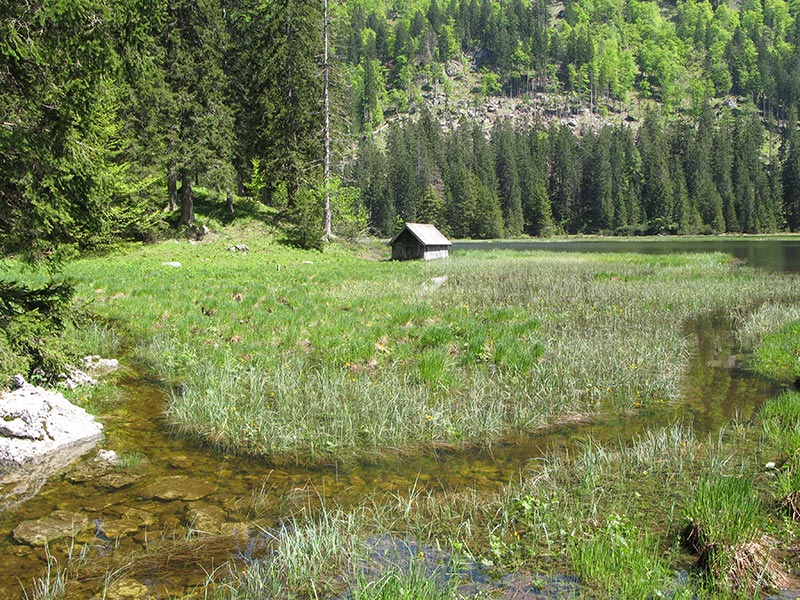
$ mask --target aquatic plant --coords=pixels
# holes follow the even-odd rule
[[[457,593],[457,578],[445,575],[443,581],[435,573],[431,574],[422,561],[413,559],[407,567],[393,566],[386,568],[377,576],[367,577],[362,573],[356,578],[356,583],[350,591],[348,597],[354,600],[456,600],[463,597]]]
[[[587,539],[579,539],[574,542],[571,551],[576,573],[583,579],[602,597],[633,600],[662,597],[670,590],[670,596],[675,595],[671,589],[675,584],[667,557],[661,553],[660,540],[646,532],[641,532],[625,518],[614,514],[608,516],[605,526]]]

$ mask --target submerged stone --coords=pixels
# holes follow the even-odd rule
[[[147,586],[131,578],[126,578],[115,582],[105,589],[102,596],[95,596],[98,600],[102,598],[106,600],[143,600],[151,597]]]
[[[174,500],[178,499],[187,501],[198,500],[212,493],[215,489],[213,485],[205,481],[192,479],[184,476],[169,476],[167,477],[162,477],[146,487],[141,491],[144,497],[154,498],[162,500]]]
[[[198,532],[213,534],[217,534],[221,532],[222,528],[228,517],[225,511],[220,506],[200,504],[202,505],[190,505],[186,511],[186,524],[192,529]]]
[[[88,517],[82,514],[64,510],[58,510],[45,517],[34,520],[23,521],[13,531],[14,539],[21,543],[33,546],[42,546],[52,541],[60,538],[74,536],[87,527]]]
[[[93,537],[105,541],[113,541],[131,534],[137,534],[141,530],[153,526],[157,521],[156,516],[147,511],[136,508],[129,508],[116,518],[100,519],[95,520],[96,531]]]

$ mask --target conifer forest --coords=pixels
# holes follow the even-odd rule
[[[797,125],[800,102],[800,3],[781,0],[567,0],[341,0],[328,5],[316,0],[119,0],[7,0],[0,9],[0,249],[36,262],[128,239],[151,239],[168,227],[193,225],[195,189],[207,190],[229,215],[245,200],[274,207],[277,221],[321,230],[323,198],[333,199],[333,229],[358,223],[360,232],[388,236],[404,221],[431,222],[453,237],[495,238],[560,233],[596,233],[617,235],[797,231],[800,227],[800,134]],[[324,177],[325,114],[330,116],[331,177]],[[323,86],[329,78],[330,102],[326,111]]]

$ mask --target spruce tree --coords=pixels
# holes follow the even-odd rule
[[[491,139],[495,160],[495,172],[498,184],[498,192],[502,209],[505,234],[510,237],[521,235],[523,228],[523,218],[521,188],[518,174],[515,148],[518,135],[507,120],[497,122],[492,131]]]
[[[169,5],[162,31],[162,42],[164,49],[164,77],[169,94],[164,106],[166,114],[161,122],[167,133],[167,149],[164,168],[165,172],[175,172],[180,183],[180,225],[192,226],[194,222],[194,209],[192,184],[197,175],[218,174],[224,187],[229,186],[233,144],[233,114],[227,102],[226,76],[222,66],[229,41],[220,5],[217,0],[176,0]]]
[[[782,173],[783,177],[783,204],[786,224],[789,229],[794,232],[800,231],[800,134],[797,128],[798,117],[796,109],[792,109],[789,114],[784,140],[785,156]]]
[[[90,0],[72,6],[35,0],[8,0],[0,11],[0,114],[0,237],[0,252],[13,252],[30,261],[58,259],[74,250],[94,245],[108,226],[108,206],[116,183],[113,152],[119,140],[118,93],[114,80],[119,64],[113,33],[115,14],[107,3]]]

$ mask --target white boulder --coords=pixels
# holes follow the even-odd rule
[[[82,445],[88,442],[99,440],[102,434],[102,425],[83,409],[70,403],[61,393],[44,389],[25,382],[21,387],[11,391],[0,393],[0,471],[6,471],[11,467],[19,467],[67,447]]]

